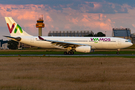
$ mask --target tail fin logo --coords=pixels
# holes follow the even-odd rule
[[[13,29],[14,29],[15,23],[13,23],[11,29],[8,23],[7,24],[8,28],[10,33],[12,33]]]
[[[23,32],[23,31],[21,27],[17,24],[16,29],[15,27],[14,33],[16,33],[18,29],[19,29],[22,34]]]
[[[17,24],[16,29],[15,27],[14,33],[17,33],[17,29],[18,31],[19,29],[20,33],[23,33],[23,31],[21,27]],[[10,33],[12,33],[13,30],[15,26],[15,23],[13,23],[11,29],[8,23],[7,24],[8,28]]]

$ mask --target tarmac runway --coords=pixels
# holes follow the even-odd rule
[[[13,56],[60,56],[58,57],[67,56],[67,57],[70,56],[68,57],[73,56],[79,56],[77,57],[81,56],[85,56],[83,57],[88,56],[95,56],[93,57],[100,56],[135,56],[135,54],[77,54],[71,55],[57,54],[19,54],[21,55],[15,54],[7,54],[9,55],[4,54],[6,55],[2,54],[0,56],[6,57],[10,56],[8,57]]]

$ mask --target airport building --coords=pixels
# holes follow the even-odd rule
[[[131,33],[132,43],[135,44],[135,33],[133,33],[132,35]]]
[[[128,28],[113,28],[113,32],[112,36],[115,37],[119,37],[129,39],[131,39],[131,30]]]
[[[95,34],[91,31],[50,31],[48,34],[48,36],[63,36],[76,37],[83,37],[88,35],[92,33]]]
[[[8,40],[4,41],[2,40],[4,39],[0,40],[0,50],[5,49],[9,49],[8,46]]]
[[[131,42],[135,44],[135,33],[131,34],[131,30],[128,28],[113,28],[113,32],[112,36],[114,37],[118,37],[127,39],[131,39],[129,40],[133,41]]]

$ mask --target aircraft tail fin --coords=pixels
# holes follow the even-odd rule
[[[32,36],[30,35],[23,30],[19,25],[19,24],[16,23],[12,18],[13,17],[5,17],[6,22],[11,36]]]

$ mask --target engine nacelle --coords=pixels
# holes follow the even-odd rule
[[[78,52],[89,53],[91,50],[91,46],[79,46],[78,48],[77,46],[75,50]]]

